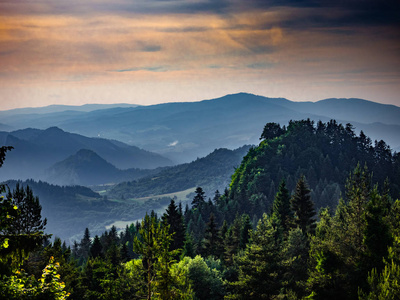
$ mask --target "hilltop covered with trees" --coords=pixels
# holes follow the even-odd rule
[[[0,285],[2,299],[70,299],[398,299],[400,292],[400,208],[399,193],[399,155],[395,153],[382,141],[373,143],[362,132],[357,137],[350,124],[344,126],[335,122],[313,124],[308,120],[290,122],[287,128],[270,122],[265,126],[260,145],[251,149],[233,175],[229,188],[222,192],[216,191],[213,199],[207,199],[202,188],[197,188],[191,205],[184,208],[172,200],[164,214],[160,218],[153,212],[141,221],[128,226],[120,234],[115,227],[93,237],[87,228],[81,240],[70,247],[57,238],[51,244],[43,233],[44,221],[34,224],[35,231],[15,231],[16,224],[29,223],[29,219],[22,218],[24,205],[31,204],[35,216],[40,218],[40,205],[28,190],[10,191],[2,201],[1,227],[2,241],[0,256],[3,270]],[[32,238],[37,237],[29,243],[19,243],[21,237]]]

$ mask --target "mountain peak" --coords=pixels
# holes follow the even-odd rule
[[[44,132],[49,133],[64,133],[64,131],[58,127],[54,126],[50,127],[48,129],[44,130]]]

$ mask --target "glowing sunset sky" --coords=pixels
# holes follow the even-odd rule
[[[150,104],[175,101],[196,101],[238,92],[248,92],[269,97],[283,97],[293,100],[317,100],[333,97],[357,97],[379,102],[400,105],[400,0],[383,1],[361,0],[336,1],[228,0],[51,0],[0,0],[0,110],[28,106],[42,106],[51,104],[120,103]]]

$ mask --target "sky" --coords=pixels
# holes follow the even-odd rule
[[[239,92],[245,92],[271,97],[282,97],[296,101],[313,101],[329,98],[360,98],[400,106],[400,0],[321,0],[245,0],[17,0],[0,0],[0,110],[22,107],[34,107],[55,104],[79,105],[89,103],[129,103],[145,105],[167,102],[197,101]]]

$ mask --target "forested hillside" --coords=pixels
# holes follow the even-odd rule
[[[373,142],[362,133],[357,137],[350,124],[344,126],[333,121],[315,124],[311,120],[290,121],[286,128],[274,123],[267,123],[262,133],[260,145],[250,150],[234,173],[230,185],[223,192],[215,191],[213,199],[207,199],[202,188],[197,188],[191,204],[183,208],[172,199],[161,218],[153,212],[144,216],[142,221],[132,224],[119,233],[115,227],[93,237],[88,228],[82,234],[82,238],[70,247],[59,239],[50,242],[44,232],[46,220],[41,219],[41,209],[38,199],[33,197],[29,189],[11,191],[1,199],[0,248],[0,266],[3,276],[0,280],[1,299],[259,299],[387,299],[394,300],[400,297],[400,206],[399,193],[399,154],[393,153],[383,141]],[[8,149],[3,148],[0,154],[0,166]]]
[[[372,180],[383,187],[386,179],[388,180],[392,197],[399,197],[400,191],[400,157],[398,153],[393,154],[390,148],[383,140],[373,141],[361,131],[360,136],[356,135],[351,124],[343,125],[333,120],[327,123],[320,122],[316,124],[309,120],[291,121],[287,127],[274,123],[267,123],[261,135],[262,141],[258,147],[251,149],[233,175],[225,210],[232,212],[255,214],[260,218],[261,211],[269,211],[280,182],[283,178],[290,192],[294,190],[297,180],[301,175],[305,176],[312,191],[312,197],[316,208],[329,206],[333,208],[337,205],[339,197],[344,194],[345,181],[348,175],[358,164],[362,166],[366,165],[372,173]]]
[[[198,186],[202,186],[208,195],[213,194],[215,190],[224,188],[229,185],[230,179],[235,169],[240,163],[250,148],[251,147],[247,145],[234,150],[224,149],[217,149],[205,157],[197,159],[190,163],[182,164],[177,166],[166,168],[155,175],[139,179],[135,181],[124,182],[117,185],[110,190],[107,194],[109,198],[123,199],[136,198],[170,193],[184,190]]]

